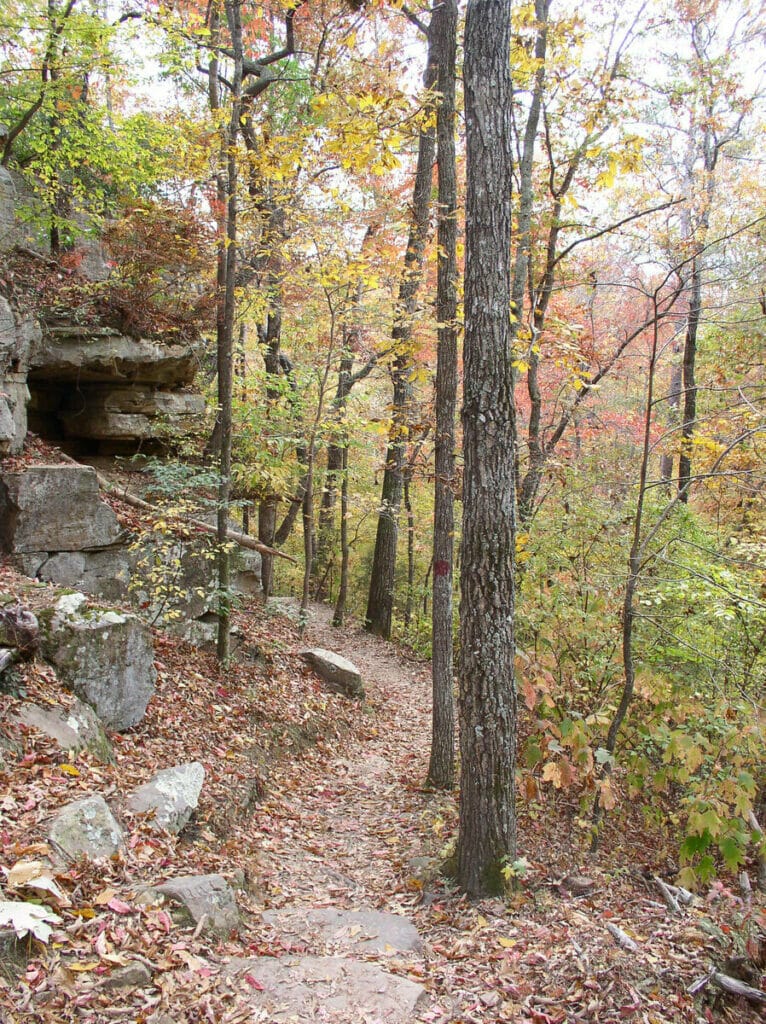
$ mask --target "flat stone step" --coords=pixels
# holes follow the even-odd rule
[[[319,944],[331,947],[332,952],[366,953],[420,952],[422,945],[419,934],[410,920],[404,916],[368,909],[350,911],[334,908],[290,907],[263,912],[262,919],[283,935],[309,943]]]
[[[322,1021],[337,1024],[359,1024],[363,1021],[374,1021],[378,1024],[408,1024],[427,998],[425,988],[409,979],[386,972],[375,964],[338,957],[288,956],[277,959],[266,957],[232,960],[226,972],[238,979],[238,988],[253,1008],[267,1014],[269,1023]]]

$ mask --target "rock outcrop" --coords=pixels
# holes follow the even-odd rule
[[[153,662],[153,651],[150,632],[145,624],[135,616],[89,605],[86,595],[76,593],[60,597],[54,609],[41,616],[41,650],[43,655],[56,669],[61,681],[79,697],[93,707],[101,720],[108,728],[120,731],[130,728],[141,720],[155,688],[156,674]]]
[[[205,404],[202,395],[189,390],[198,366],[198,349],[196,345],[129,338],[110,328],[83,328],[73,324],[45,328],[30,349],[27,381],[31,394],[30,421],[39,432],[90,442],[101,450],[134,450],[137,443],[161,438],[171,424],[174,430],[184,430],[205,413]]]
[[[22,471],[4,472],[0,478],[0,545],[4,551],[18,553],[65,552],[101,549],[116,544],[122,533],[115,514],[108,505],[100,500],[96,473],[91,467],[70,465],[32,466]]]

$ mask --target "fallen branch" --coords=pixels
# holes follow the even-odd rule
[[[680,904],[671,887],[656,875],[654,875],[653,879],[668,907],[673,913],[680,914],[681,910]]]
[[[617,943],[620,946],[632,952],[638,952],[639,948],[638,944],[620,928],[609,921],[605,926]]]
[[[707,974],[698,979],[689,986],[688,993],[694,995],[700,991],[710,983],[730,994],[746,999],[751,1002],[766,1004],[766,992],[760,989],[751,986],[735,978],[713,969]]]
[[[103,489],[119,498],[129,505],[153,515],[161,515],[161,511],[155,506],[122,488],[118,487],[94,469],[98,484]],[[251,537],[234,530],[228,529],[226,533],[227,539],[241,547],[247,548],[263,554],[281,558],[297,564],[297,560],[291,556],[277,549],[270,547]],[[217,527],[203,521],[195,519],[189,519],[188,524],[210,535],[218,535]],[[69,457],[62,454],[62,458],[67,462],[76,465],[82,465]]]

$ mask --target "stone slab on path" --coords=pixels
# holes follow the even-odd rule
[[[300,657],[309,664],[322,679],[328,689],[352,698],[363,698],[365,693],[361,675],[356,666],[349,660],[331,651],[321,648],[311,648],[300,651]]]
[[[386,972],[375,964],[338,957],[288,956],[277,959],[265,957],[232,960],[227,971],[240,978],[249,1003],[254,1009],[267,1014],[269,1022],[314,1021],[355,1024],[369,1020],[381,1024],[408,1024],[428,996],[422,986],[403,977]]]
[[[304,942],[314,939],[331,946],[334,952],[370,953],[417,952],[422,948],[420,936],[412,922],[404,916],[368,909],[350,911],[333,908],[291,907],[266,911],[262,914],[263,921],[272,926],[282,935],[298,938]]]

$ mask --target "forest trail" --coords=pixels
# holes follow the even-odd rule
[[[321,777],[300,769],[292,776],[280,828],[265,839],[261,867],[269,879],[272,906],[280,903],[278,889],[286,902],[352,908],[362,905],[392,912],[409,913],[418,891],[401,892],[411,858],[424,855],[422,845],[423,817],[438,797],[421,791],[427,769],[430,738],[430,666],[402,653],[393,645],[366,633],[356,623],[339,628],[331,626],[332,609],[314,604],[304,635],[305,644],[333,650],[352,661],[360,669],[367,695],[358,712],[370,720],[362,741],[353,738],[324,763]]]

